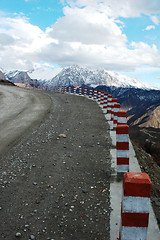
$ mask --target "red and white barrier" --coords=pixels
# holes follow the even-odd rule
[[[58,93],[60,93],[60,86],[58,86]]]
[[[120,110],[119,112],[118,110],[118,114],[117,125],[120,125],[127,124],[126,111]]]
[[[100,105],[101,97],[101,90],[99,90],[98,93],[98,102]]]
[[[109,94],[108,96],[107,107],[107,117],[106,115],[107,120],[111,120],[111,113],[112,99],[112,95]]]
[[[49,87],[47,85],[46,90],[47,91],[49,91]]]
[[[88,95],[87,94],[87,87],[84,87],[84,96]]]
[[[114,106],[116,102],[117,104],[117,98],[112,98],[111,112],[111,121],[113,121],[114,117],[114,113],[115,111]]]
[[[74,94],[76,94],[76,87],[74,85]]]
[[[114,130],[117,126],[118,112],[120,109],[120,104],[119,103],[115,103],[114,106],[114,113],[113,126]]]
[[[89,94],[89,98],[93,98],[92,97],[93,88],[90,88]]]
[[[103,108],[104,98],[104,91],[102,91],[101,94],[100,106]]]
[[[109,94],[108,96],[108,100],[107,113],[110,114],[111,114],[111,110],[112,102],[112,95]]]
[[[65,87],[61,86],[61,91],[63,94],[63,88]]]
[[[82,87],[79,87],[79,94],[81,97],[82,93]]]
[[[151,189],[152,185],[151,181],[149,177],[146,173],[134,173],[128,172],[124,174],[123,185],[123,195],[121,209],[121,223],[119,236],[119,240],[146,240],[147,238],[147,233],[149,218],[150,199],[151,195]]]
[[[69,93],[71,93],[71,86],[69,86]]]
[[[93,97],[96,101],[97,97],[97,89],[94,89],[94,97]]]
[[[104,98],[103,111],[105,115],[107,112],[107,108],[108,94],[106,93],[104,93]]]
[[[117,159],[117,172],[128,172],[129,170],[129,126],[125,124],[126,125],[117,125],[116,130],[116,141]]]
[[[56,87],[55,85],[54,90],[56,93]]]
[[[65,85],[64,92],[65,94],[67,91],[67,87]]]

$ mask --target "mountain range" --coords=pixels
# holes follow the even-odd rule
[[[139,80],[102,69],[98,70],[91,70],[87,68],[80,67],[77,65],[73,65],[63,69],[54,76],[52,71],[47,71],[44,69],[38,69],[27,71],[10,71],[8,72],[1,69],[0,74],[0,79],[6,79],[14,83],[21,83],[33,85],[38,86],[50,86],[48,87],[61,86],[87,86],[88,88],[92,87],[96,87],[97,89],[101,89],[116,97],[121,105],[121,108],[126,110],[128,115],[128,123],[130,126],[137,125],[141,127],[149,127],[160,128],[160,90],[153,89],[152,87],[146,84],[140,82]]]
[[[154,88],[148,85],[149,84],[142,83],[137,79],[129,77],[129,76],[120,75],[114,72],[103,70],[105,69],[95,70],[91,70],[87,68],[80,67],[77,65],[74,65],[70,66],[63,69],[55,75],[55,71],[48,71],[44,68],[39,68],[27,71],[17,71],[19,70],[11,71],[6,71],[2,70],[6,78],[7,79],[15,83],[32,83],[36,82],[40,84],[51,86],[53,86],[60,85],[58,86],[66,85],[66,86],[70,85],[74,85],[79,86],[85,84],[90,86],[95,87],[99,85],[103,85],[121,87],[131,87],[147,89],[152,89]]]

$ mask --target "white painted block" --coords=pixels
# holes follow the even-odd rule
[[[124,117],[118,117],[118,122],[121,123],[126,123],[126,118]]]
[[[129,172],[129,165],[117,165],[117,172]]]
[[[117,150],[117,157],[120,157],[129,158],[129,150]]]
[[[121,230],[121,240],[147,240],[147,228],[143,227],[123,227],[122,225]]]
[[[116,134],[116,141],[119,142],[129,142],[129,135],[127,134]]]
[[[144,197],[140,197],[126,196],[128,197],[124,196],[123,195],[122,206],[122,212],[126,212],[143,213],[149,213],[150,203],[150,198]]]

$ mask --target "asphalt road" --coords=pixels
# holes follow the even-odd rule
[[[71,94],[45,93],[41,93],[40,91],[6,87],[0,87],[0,155],[0,239],[14,240],[18,238],[25,240],[31,239],[46,240],[57,240],[61,239],[70,240],[109,240],[109,227],[110,205],[109,192],[110,178],[110,158],[109,151],[111,143],[108,126],[104,116],[97,103],[84,97],[69,95]]]

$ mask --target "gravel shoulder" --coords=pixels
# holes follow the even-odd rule
[[[26,130],[20,135],[21,139],[17,134],[18,141],[14,139],[14,145],[1,154],[0,163],[0,187],[1,191],[0,198],[0,239],[12,240],[17,239],[16,235],[19,231],[19,238],[26,240],[30,239],[47,240],[52,239],[57,240],[61,239],[70,240],[97,240],[102,239],[108,240],[110,227],[109,225],[110,207],[109,193],[110,177],[110,159],[109,150],[111,146],[111,141],[109,135],[109,128],[104,116],[97,103],[83,97],[66,94],[50,93],[44,93],[42,98],[47,99],[44,105],[48,104],[46,109],[42,111],[37,120]],[[42,94],[36,91],[30,91],[33,95]],[[36,111],[33,109],[28,112]]]

